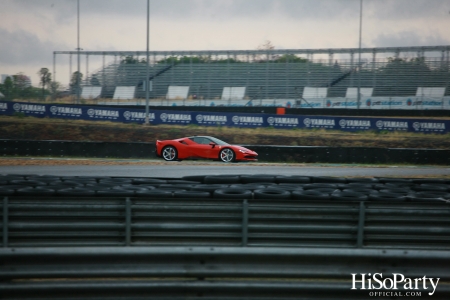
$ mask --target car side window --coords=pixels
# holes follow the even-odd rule
[[[194,137],[193,140],[195,143],[208,145],[210,142],[210,140],[206,138],[202,137]]]

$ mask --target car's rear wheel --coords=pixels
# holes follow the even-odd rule
[[[235,161],[235,154],[233,150],[229,148],[224,148],[226,149],[222,149],[219,154],[219,159],[224,162],[231,162]]]
[[[177,160],[178,155],[177,150],[175,147],[171,146],[167,146],[163,148],[162,153],[162,157],[167,161],[173,161]]]

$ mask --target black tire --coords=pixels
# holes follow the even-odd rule
[[[302,184],[306,184],[311,183],[311,181],[310,177],[302,176],[278,176],[275,178],[275,182],[280,183],[291,183],[296,184],[294,183]]]
[[[381,193],[375,193],[369,194],[368,198],[369,198],[370,201],[390,201],[394,202],[400,201],[398,202],[406,201],[407,197],[402,195],[396,194],[385,193],[379,192]]]
[[[355,201],[353,200],[360,201],[364,201],[368,200],[368,196],[362,193],[354,192],[345,192],[341,191],[343,192],[338,192],[331,194],[331,199],[334,200]]]
[[[270,188],[274,188],[283,190],[292,191],[290,192],[297,190],[303,190],[303,186],[302,184],[286,183],[281,183],[275,186],[270,186]]]
[[[20,185],[26,187],[26,186],[31,187],[41,186],[45,186],[47,185],[45,182],[33,180],[11,180],[10,183],[12,185]]]
[[[220,161],[227,163],[234,162],[236,158],[236,155],[232,149],[228,148],[223,148],[219,153],[219,157],[218,157]]]
[[[206,191],[178,191],[173,194],[175,198],[185,198],[196,199],[211,198],[211,193]]]
[[[70,181],[68,180],[63,182],[61,181],[56,181],[49,183],[50,188],[51,187],[54,186],[70,188],[71,187],[82,187],[83,185],[82,183],[74,181]]]
[[[209,175],[211,176],[206,176],[204,179],[204,183],[207,184],[229,184],[240,183],[240,177],[236,175]]]
[[[244,175],[240,176],[241,183],[275,183],[275,176],[267,175]]]
[[[419,192],[412,194],[409,195],[408,199],[411,201],[433,201],[431,200],[437,201],[450,200],[450,193],[439,191],[435,191],[433,192],[429,191],[425,191],[423,192]]]
[[[30,187],[25,187],[27,188],[18,189],[16,192],[17,195],[22,196],[51,196],[56,195],[56,191],[53,189],[48,188],[44,187],[34,187],[36,188]]]
[[[228,199],[252,199],[252,193],[250,190],[238,189],[229,188],[225,189],[221,189],[214,191],[213,196],[213,198]]]
[[[177,149],[173,146],[167,146],[163,148],[161,152],[161,156],[162,156],[164,160],[169,161],[174,161],[178,160],[178,153]]]
[[[268,188],[264,189],[259,189],[254,191],[254,198],[257,199],[290,199],[291,197],[291,192],[284,190],[273,188]]]
[[[337,189],[338,187],[338,185],[337,184],[325,183],[310,183],[312,184],[307,184],[303,185],[303,189],[306,190],[313,189],[324,188],[328,188]]]
[[[379,183],[379,180],[375,178],[347,178],[347,182],[350,184],[354,183],[369,184],[374,184]]]
[[[234,189],[238,189],[249,190],[253,191],[259,189],[264,189],[268,187],[265,185],[255,183],[251,183],[249,184],[234,184],[229,186],[229,188]]]
[[[412,189],[416,191],[438,191],[447,192],[450,190],[450,186],[446,184],[421,184],[419,185],[415,185]]]
[[[55,191],[57,192],[55,193],[59,196],[95,196],[96,192],[94,190],[85,188],[80,188],[76,187],[74,188],[68,188]]]
[[[348,189],[343,189],[342,192],[349,192],[353,193],[354,192],[364,194],[378,193],[378,191],[373,189],[367,188],[350,188]]]
[[[293,199],[302,200],[328,200],[330,199],[330,195],[329,194],[325,194],[318,191],[312,190],[300,190],[296,191],[293,191],[291,194]]]
[[[195,186],[194,184],[162,184],[158,186],[158,189],[177,189],[188,190],[193,189],[191,188]]]
[[[332,183],[336,184],[341,183],[347,183],[347,179],[346,178],[336,177],[322,176],[319,176],[315,177],[311,177],[311,182],[314,183]]]
[[[139,197],[156,198],[164,199],[165,198],[171,198],[173,197],[173,193],[171,191],[165,190],[154,189],[154,190],[135,191],[135,196]]]
[[[412,193],[413,193],[413,191],[409,189],[402,188],[399,188],[395,189],[383,189],[379,190],[379,192],[391,194],[394,194],[406,196]]]
[[[135,192],[133,190],[117,189],[109,189],[107,190],[98,190],[96,193],[97,196],[102,197],[133,197]]]
[[[150,178],[135,178],[134,180],[133,178],[131,183],[134,185],[139,185],[146,184],[153,185],[166,184],[167,182],[167,180],[156,179]]]
[[[118,186],[111,188],[114,189],[122,190],[133,191],[139,191],[152,190],[156,188],[153,186],[134,185],[121,185],[123,186]]]
[[[420,179],[412,179],[412,182],[415,184],[448,184],[448,180],[444,179],[434,178],[424,178]]]
[[[205,180],[206,175],[191,175],[189,176],[184,176],[183,175],[182,180],[188,181],[192,181],[197,182],[204,183],[204,178]]]
[[[189,190],[194,191],[209,192],[211,193],[218,189],[221,189],[228,188],[228,185],[222,184],[203,184],[199,185],[196,185],[194,186]]]
[[[0,196],[11,196],[15,194],[15,190],[14,189],[10,189],[6,187],[8,186],[2,186],[4,187],[0,187]]]

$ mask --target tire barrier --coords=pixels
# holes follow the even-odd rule
[[[432,201],[450,201],[450,180],[444,179],[432,179],[380,178],[349,179],[345,178],[292,176],[256,175],[227,175],[187,176],[177,179],[161,178],[87,177],[68,177],[25,175],[0,175],[0,196],[61,196],[132,197],[157,197],[180,198],[184,195],[191,200],[197,194],[199,198],[262,199],[310,200],[377,201]]]
[[[406,163],[420,165],[424,164],[441,165],[450,165],[450,149],[407,149],[352,147],[318,147],[284,146],[242,145],[257,152],[259,162],[286,162],[309,163],[377,163],[381,164],[392,163]],[[122,158],[155,158],[155,143],[126,143],[58,141],[7,140],[0,140],[0,156],[16,156],[37,157],[41,156],[64,157]],[[325,182],[328,177],[318,178],[318,182]]]

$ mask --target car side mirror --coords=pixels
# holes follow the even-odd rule
[[[215,147],[216,143],[212,142],[211,142],[208,144],[212,146],[213,149]]]

